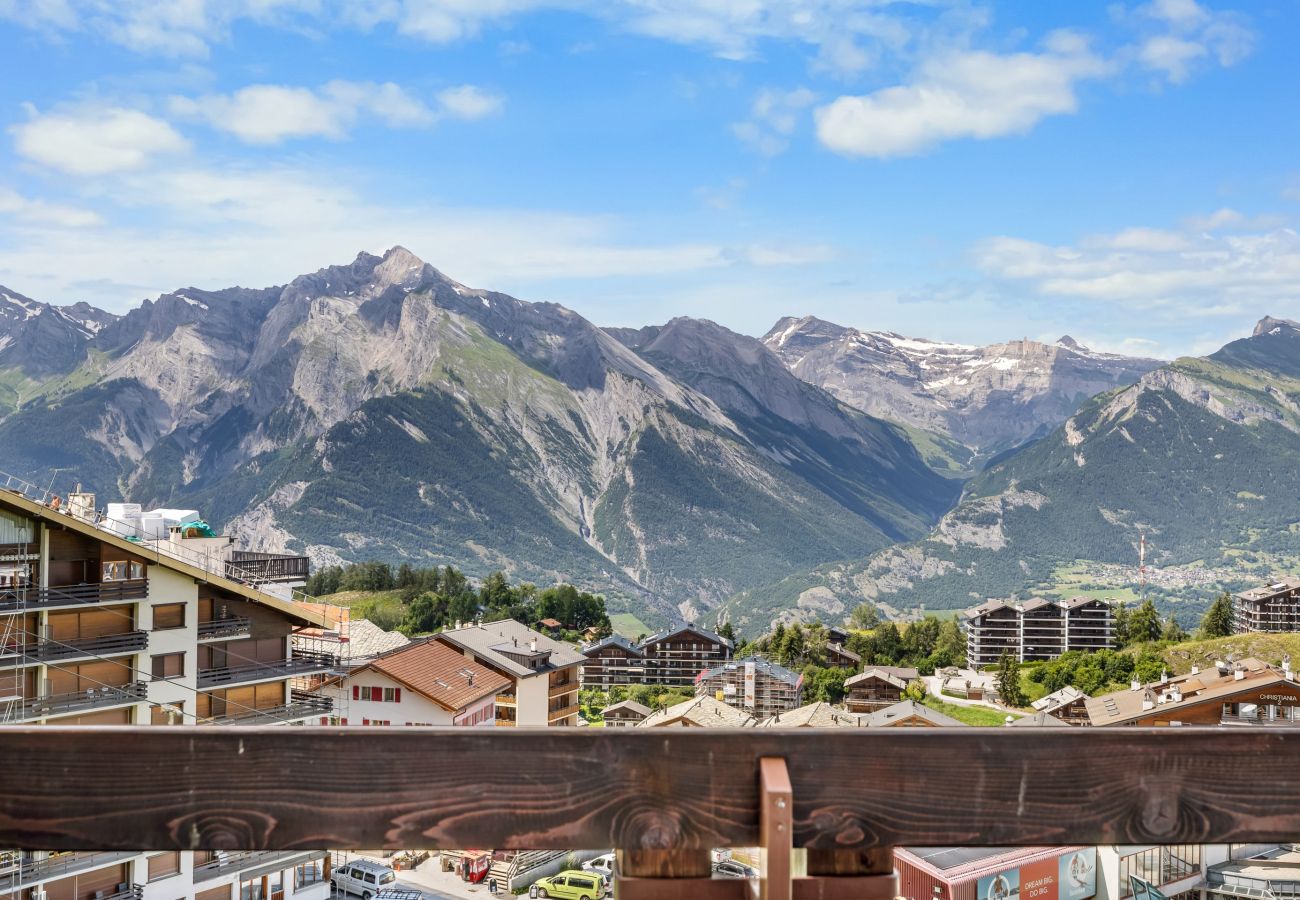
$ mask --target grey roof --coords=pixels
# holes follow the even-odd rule
[[[872,713],[863,715],[864,724],[868,727],[886,727],[898,720],[914,716],[928,721],[937,726],[954,726],[963,727],[964,723],[915,701],[905,700]]]
[[[347,626],[347,642],[344,649],[343,657],[348,666],[358,665],[362,662],[407,645],[411,642],[409,638],[398,632],[388,632],[366,619],[349,619]]]
[[[850,687],[874,677],[880,678],[900,688],[905,688],[908,682],[919,678],[919,671],[914,668],[883,666],[869,666],[860,673],[849,678],[845,682],[845,688]]]
[[[1087,700],[1091,697],[1070,684],[1033,702],[1031,706],[1036,710],[1049,713],[1080,699]]]
[[[626,710],[637,714],[644,718],[648,716],[652,713],[651,709],[643,704],[629,699],[612,705],[607,707],[602,710],[602,715],[606,715],[612,711],[621,710]]]
[[[1010,727],[1054,727],[1058,726],[1071,727],[1068,723],[1042,710],[1031,715],[1022,717],[1014,720],[1007,725]]]
[[[762,719],[756,727],[767,728],[800,727],[798,728],[863,727],[857,715],[838,710],[823,700]]]
[[[796,686],[803,676],[765,658],[754,656],[749,656],[742,658],[736,658],[701,673],[697,682],[742,668],[746,664],[751,662],[755,664],[756,672],[783,681],[792,686]]]
[[[438,633],[434,638],[473,652],[481,659],[517,677],[528,677],[582,662],[586,659],[572,646],[553,639],[512,619],[504,619],[495,622],[467,626]],[[551,655],[547,666],[537,669],[531,669],[503,654],[501,650],[507,648],[524,656],[530,653],[528,642],[536,640],[539,651],[549,651]]]
[[[707,694],[683,702],[654,713],[636,725],[636,727],[680,727],[684,725],[703,727],[753,727],[756,723],[754,716],[744,710],[728,705]]]
[[[612,646],[619,647],[637,655],[644,655],[640,647],[631,643],[626,637],[616,634],[611,635],[588,645],[582,648],[582,654],[588,654]]]
[[[683,623],[657,632],[645,638],[639,646],[642,648],[651,643],[663,640],[676,634],[689,631],[715,643],[720,643],[730,647],[734,646],[732,641],[714,632],[701,628],[693,623]]]

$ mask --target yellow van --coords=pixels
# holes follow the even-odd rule
[[[540,879],[529,888],[529,898],[557,898],[557,900],[601,900],[605,895],[605,880],[599,873],[574,870],[565,870],[553,876]]]

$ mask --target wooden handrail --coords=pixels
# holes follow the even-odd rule
[[[268,850],[347,847],[553,849],[614,847],[630,851],[691,851],[720,846],[754,846],[760,838],[759,759],[783,758],[792,788],[792,846],[840,852],[903,845],[958,844],[988,846],[1081,843],[1169,843],[1283,841],[1300,834],[1300,729],[850,729],[840,730],[576,729],[444,729],[55,727],[0,728],[0,845],[39,849],[185,849]]]

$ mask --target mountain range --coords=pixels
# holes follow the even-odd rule
[[[1150,527],[1170,561],[1229,537],[1227,523],[1267,512],[1271,530],[1284,518],[1281,498],[1238,471],[1231,483],[1255,499],[1211,527],[1160,525],[1161,505],[1116,496],[1124,480],[1101,474],[1141,453],[1153,493],[1212,473],[1192,468],[1184,482],[1173,474],[1215,437],[1263,464],[1283,434],[1295,437],[1295,391],[1274,378],[1295,326],[1281,321],[1205,360],[1161,362],[1094,352],[1069,339],[972,347],[851,329],[813,318],[782,319],[761,341],[691,317],[638,329],[600,328],[569,309],[463,286],[398,246],[268,288],[180,289],[117,316],[84,304],[55,307],[0,287],[0,458],[5,469],[39,483],[78,481],[107,499],[196,508],[255,549],[308,553],[318,563],[369,559],[454,564],[477,576],[498,569],[535,581],[570,580],[607,594],[611,607],[649,626],[720,609],[752,631],[780,615],[835,620],[864,598],[897,613],[919,604],[961,606],[978,594],[1001,596],[1035,585],[1064,560],[1123,558],[1136,529]],[[1166,443],[1190,417],[1203,429],[1172,456]],[[1225,494],[1217,489],[1193,514],[1206,515]]]

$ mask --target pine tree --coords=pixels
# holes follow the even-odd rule
[[[1228,636],[1233,633],[1234,624],[1233,615],[1233,600],[1231,594],[1225,591],[1211,605],[1200,622],[1200,637],[1208,639]]]
[[[1020,662],[1008,652],[1004,652],[999,660],[996,680],[999,696],[1005,705],[1018,708],[1026,705],[1027,700],[1020,683]]]

